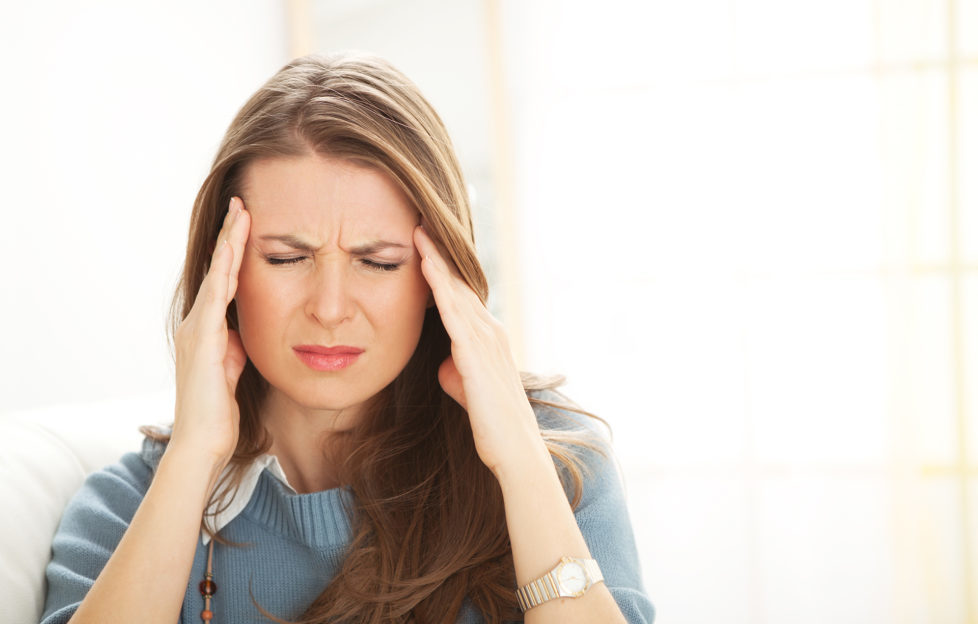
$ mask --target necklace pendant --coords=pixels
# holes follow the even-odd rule
[[[217,585],[213,580],[212,570],[214,541],[212,539],[209,546],[205,577],[200,583],[198,587],[204,599],[204,609],[201,613],[201,617],[203,624],[209,624],[214,615],[211,609],[211,599],[217,590]]]

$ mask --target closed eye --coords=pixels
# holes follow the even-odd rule
[[[379,262],[367,259],[364,259],[360,261],[369,268],[382,271],[395,271],[402,265],[399,263],[387,263]]]
[[[305,259],[305,257],[301,257],[278,258],[266,257],[266,260],[269,264],[276,265],[293,264]]]
[[[401,267],[401,263],[390,263],[380,262],[368,259],[362,259],[361,263],[366,267],[373,270],[388,272],[394,271]],[[304,255],[297,257],[278,258],[270,257],[266,257],[267,262],[272,265],[284,265],[295,264],[307,258]]]

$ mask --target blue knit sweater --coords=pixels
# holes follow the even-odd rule
[[[307,494],[297,494],[265,469],[243,511],[222,530],[221,535],[231,541],[250,544],[239,548],[215,544],[213,566],[218,590],[211,601],[216,623],[271,622],[260,615],[252,599],[279,618],[296,619],[338,572],[351,537],[351,524],[344,507],[351,495],[347,489],[339,488]],[[47,568],[48,590],[42,624],[64,623],[69,620],[117,546],[143,498],[165,447],[147,438],[140,453],[128,453],[119,462],[91,475],[67,506],[52,544],[53,556]],[[590,453],[586,456],[592,472],[585,479],[583,499],[574,513],[590,550],[602,570],[606,584],[630,623],[652,623],[654,610],[643,589],[635,545],[619,478],[613,458]],[[204,576],[208,548],[199,541],[179,621],[183,624],[199,624],[203,601],[197,586]],[[567,419],[553,420],[553,409],[533,405],[542,427],[558,426]],[[483,622],[482,616],[467,602],[456,621],[463,624]]]

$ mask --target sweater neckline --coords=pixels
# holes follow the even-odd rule
[[[217,514],[205,514],[205,522],[212,531],[218,532],[241,514],[278,535],[320,548],[347,544],[352,534],[351,522],[354,497],[349,487],[345,486],[301,495],[289,484],[276,456],[267,453],[255,459],[245,471],[239,487],[207,510],[218,510]],[[147,436],[139,455],[152,471],[156,470],[168,443],[155,437]],[[211,538],[202,528],[200,541],[206,546]],[[167,435],[172,431],[169,427],[156,428],[158,434]],[[231,469],[226,466],[225,473]]]
[[[205,521],[213,532],[219,531],[241,515],[284,537],[320,548],[347,543],[352,530],[350,520],[353,498],[348,487],[339,487],[312,493],[299,494],[289,483],[276,456],[265,454],[254,460],[244,472],[238,488],[210,506]],[[210,540],[208,532],[201,530],[201,542],[206,546]]]
[[[299,494],[285,482],[272,475],[268,470],[263,470],[259,476],[252,494],[241,514],[283,537],[317,548],[347,545],[352,533],[353,494],[348,487],[339,487],[312,493]]]

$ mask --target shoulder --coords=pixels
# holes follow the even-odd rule
[[[621,488],[621,474],[612,447],[610,429],[605,421],[584,411],[563,393],[553,389],[528,391],[542,436],[553,455],[570,500],[577,500],[576,512],[581,513],[597,501],[606,499],[606,494],[612,494]]]
[[[554,431],[586,433],[606,442],[610,440],[610,431],[606,422],[599,418],[591,415],[563,393],[555,389],[545,389],[541,390],[531,390],[526,393],[529,398],[541,430],[546,431]]]
[[[581,409],[563,393],[552,390],[528,391],[543,436],[554,454],[555,447],[567,452],[578,472],[580,499],[574,509],[575,518],[592,555],[598,562],[608,587],[629,623],[651,623],[654,618],[654,609],[644,589],[637,550],[630,521],[620,468],[612,449],[609,428],[603,420],[567,408]],[[565,461],[558,462],[569,500],[573,499],[573,472]]]
[[[51,543],[51,558],[46,569],[47,589],[43,622],[61,622],[69,619],[107,562],[132,520],[148,489],[165,445],[147,438],[141,451],[124,454],[118,462],[89,475],[64,509],[60,523]]]
[[[109,523],[122,521],[127,525],[149,487],[160,458],[166,445],[146,437],[139,452],[126,453],[117,462],[89,475],[65,508],[59,533],[81,530],[88,533],[98,530],[100,518]]]
[[[81,538],[104,544],[111,541],[106,531],[120,538],[119,528],[127,527],[149,487],[166,445],[146,437],[140,451],[127,453],[117,462],[89,475],[65,508],[54,542],[56,549],[61,538],[74,539]]]
[[[587,412],[563,393],[554,389],[528,391],[527,395],[535,413],[542,437],[547,441],[552,453],[565,464],[570,459],[581,468],[588,477],[596,473],[616,472],[616,464],[613,452],[610,427],[607,422],[598,416]]]
[[[150,427],[145,427],[141,429],[145,436],[141,449],[138,454],[144,463],[155,473],[155,472],[166,449],[172,430],[170,426],[154,426]]]

